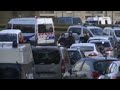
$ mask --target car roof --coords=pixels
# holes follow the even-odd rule
[[[80,51],[76,48],[68,48],[68,51]]]
[[[107,36],[93,36],[95,37],[90,37],[89,40],[94,39],[109,39],[109,37]]]
[[[95,26],[87,26],[88,29],[99,28],[97,29],[102,29],[102,28]]]
[[[61,48],[58,46],[36,46],[31,48],[35,49],[57,49]],[[60,47],[62,48],[64,48],[64,47]]]
[[[110,40],[92,40],[89,42],[110,42]]]
[[[6,34],[14,33],[12,34],[17,34],[21,33],[21,30],[17,29],[7,29],[0,31],[0,33],[4,34],[8,33]]]
[[[83,60],[94,61],[98,61],[111,60],[119,60],[119,59],[111,57],[107,57],[107,60],[106,57],[101,57],[97,56],[99,57],[89,58],[84,58],[80,59]]]
[[[69,28],[87,28],[81,25],[71,25],[73,26],[69,26]]]
[[[113,63],[117,63],[115,64],[120,65],[120,61],[113,61]]]
[[[112,30],[120,30],[120,28],[115,28]]]
[[[70,45],[72,46],[95,46],[95,44],[91,43],[79,43],[75,44]]]

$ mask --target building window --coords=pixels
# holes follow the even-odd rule
[[[40,14],[54,14],[54,11],[39,11]]]
[[[94,14],[92,13],[97,14],[102,14],[104,12],[102,11],[86,11],[86,14]]]

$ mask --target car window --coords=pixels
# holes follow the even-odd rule
[[[69,63],[69,55],[67,50],[65,48],[63,51],[64,55],[63,53],[65,59],[64,59],[66,63]]]
[[[94,51],[94,47],[92,46],[80,46],[80,50],[85,51]]]
[[[120,30],[115,30],[116,37],[120,37]]]
[[[116,71],[117,69],[117,64],[115,63],[113,63],[111,68],[110,69],[109,73],[112,73]]]
[[[80,69],[82,65],[84,62],[85,61],[80,61],[73,66],[73,71],[80,71]]]
[[[80,53],[77,51],[67,51],[69,52],[69,56],[71,61],[72,66],[73,65],[78,61],[81,59]]]
[[[79,36],[81,33],[81,28],[72,27],[68,29],[70,30],[68,31],[72,31],[72,33],[77,33]]]
[[[93,36],[89,30],[85,28],[83,28],[83,34],[87,34],[88,33],[91,38]]]
[[[92,43],[96,44],[97,48],[98,47],[102,45],[104,47],[111,47],[110,43],[108,42],[98,42],[90,41],[90,43]]]
[[[102,36],[103,34],[103,30],[100,28],[90,28],[92,29],[88,29],[96,36]]]
[[[108,70],[109,66],[112,62],[114,60],[109,60],[105,61],[97,61],[93,63],[94,68],[96,71],[103,72]]]
[[[46,64],[50,64],[54,63],[55,64],[59,64],[60,60],[60,54],[59,50],[54,49],[56,50],[52,49],[33,49],[33,56],[35,64],[43,64],[41,63]]]
[[[83,65],[82,67],[82,71],[90,71],[91,67],[90,66],[88,62],[87,64],[87,60]]]
[[[2,41],[7,42],[11,41],[11,42],[15,40],[17,41],[17,34],[0,34],[0,42],[4,42]]]

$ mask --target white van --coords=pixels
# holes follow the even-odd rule
[[[11,29],[9,28],[16,29],[20,29],[22,32],[26,41],[29,42],[36,42],[36,44],[43,44],[41,45],[48,44],[54,44],[55,42],[55,35],[54,24],[52,18],[40,18],[34,17],[36,18],[15,18],[11,19],[8,23],[8,27],[7,28]]]
[[[112,24],[112,21],[110,17],[99,17],[95,16],[97,17],[88,17],[86,21],[86,23],[91,24],[104,24],[102,25],[108,24]]]
[[[99,21],[98,19],[99,22],[97,23],[102,24],[112,24],[112,21],[110,17],[99,17]]]
[[[34,66],[34,62],[32,54],[32,52],[30,44],[24,44],[18,45],[18,47],[17,48],[13,48],[12,45],[7,44],[3,44],[5,45],[0,46],[0,59],[1,57],[0,62],[0,79],[33,79],[35,74],[34,71],[35,73],[34,69],[35,71]]]
[[[0,43],[12,43],[15,39],[17,42],[17,44],[22,43],[24,40],[21,30],[17,29],[4,29],[6,30],[1,30],[0,33]]]

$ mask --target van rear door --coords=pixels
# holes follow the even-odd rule
[[[37,33],[38,37],[38,44],[45,44],[54,43],[55,41],[55,39],[54,28],[52,24],[39,24],[38,27],[38,35]]]
[[[35,64],[35,68],[37,76],[36,78],[39,79],[45,79],[49,78],[53,79],[57,78],[61,78],[61,74],[60,71],[61,73],[60,68],[60,54],[59,50],[55,49],[51,49],[43,48],[45,49],[40,48],[42,49],[38,48],[34,48],[33,51],[33,55]]]

